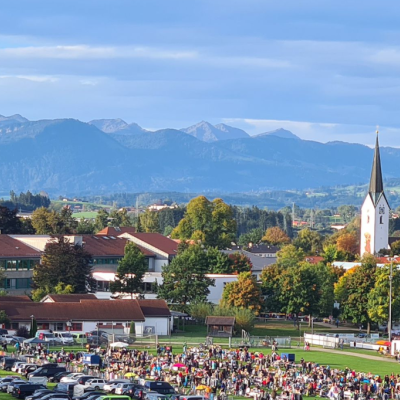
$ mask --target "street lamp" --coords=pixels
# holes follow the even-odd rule
[[[392,332],[392,290],[393,270],[393,259],[392,257],[390,265],[389,284],[389,313],[388,332],[388,341],[391,342]]]
[[[34,315],[32,315],[30,316],[31,320],[31,325],[30,334],[32,337],[34,332],[33,331],[34,317],[35,319]]]

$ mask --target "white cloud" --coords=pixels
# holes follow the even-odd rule
[[[19,79],[26,80],[34,82],[49,82],[53,83],[58,81],[59,79],[60,78],[54,76],[34,75],[0,75],[0,79]]]
[[[75,45],[67,46],[36,46],[22,47],[0,48],[0,58],[8,58],[12,57],[17,58],[40,59],[102,59],[125,58],[143,58],[166,59],[189,59],[197,57],[197,53],[192,51],[166,50],[162,50],[157,48],[145,47],[111,47],[101,46],[97,47],[84,45]]]

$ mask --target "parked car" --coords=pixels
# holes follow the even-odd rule
[[[126,383],[118,385],[122,387],[117,387],[115,394],[127,395],[134,399],[135,396],[135,392],[137,396],[137,398],[142,398],[142,394],[145,390],[146,391],[145,387],[134,383],[131,383],[127,384]]]
[[[105,384],[107,383],[107,381],[103,379],[99,378],[94,378],[87,381],[86,381],[85,385],[93,387],[96,390],[103,389]]]
[[[26,400],[35,400],[40,398],[45,395],[50,393],[54,393],[54,391],[46,388],[44,389],[37,389],[33,394],[26,397]]]
[[[70,372],[68,371],[63,371],[55,374],[54,376],[49,378],[49,382],[56,382],[56,383],[60,382],[61,378],[62,378],[70,374]]]
[[[20,373],[26,377],[27,377],[29,373],[33,372],[39,368],[40,367],[36,364],[28,364],[22,368]]]
[[[0,331],[0,335],[8,334],[8,330],[6,329],[1,328]]]
[[[15,338],[11,335],[7,334],[4,334],[0,335],[0,341],[1,343],[12,344],[12,343],[14,339]]]
[[[163,394],[153,391],[148,391],[150,392],[146,392],[143,397],[144,400],[170,400],[168,395]]]
[[[18,371],[22,364],[23,366],[24,362],[20,361],[18,361],[14,363],[11,369],[14,372],[18,372]]]
[[[54,376],[56,373],[61,372],[65,372],[67,368],[63,367],[61,367],[50,365],[52,366],[47,366],[47,364],[45,364],[45,365],[39,368],[32,372],[28,373],[27,377],[30,379],[32,377],[45,377],[49,378]]]
[[[103,386],[103,390],[106,392],[115,393],[115,390],[118,384],[121,383],[130,383],[131,381],[127,379],[119,379],[115,380],[111,380]]]
[[[12,368],[15,362],[19,361],[18,359],[9,357],[4,357],[1,363],[1,366],[3,370],[7,371],[11,371]]]
[[[72,338],[73,336],[74,343],[79,344],[87,344],[88,342],[87,336],[85,334],[81,333],[72,333]]]
[[[97,391],[92,391],[86,393],[81,396],[73,397],[72,400],[89,400],[94,399],[100,396],[103,396],[104,394],[103,392]]]
[[[45,386],[40,384],[34,384],[24,381],[24,383],[15,385],[14,386],[12,393],[13,396],[20,399],[24,399],[28,396],[33,394],[36,390],[41,389],[45,389]]]
[[[75,382],[77,382],[80,377],[85,375],[82,373],[71,373],[65,376],[60,379],[60,383]]]
[[[168,395],[175,394],[175,390],[174,389],[168,382],[162,381],[145,381],[144,387],[149,390],[152,391],[159,392],[157,393]]]
[[[9,382],[7,386],[6,393],[7,393],[11,394],[13,391],[15,385],[21,384],[25,384],[27,382],[25,381],[20,379],[16,379],[11,382]]]
[[[70,332],[56,331],[54,333],[55,338],[57,338],[61,341],[63,345],[73,345],[74,343],[74,339],[71,333]]]
[[[77,381],[79,385],[85,385],[87,381],[92,379],[95,378],[91,375],[83,375],[79,377]]]
[[[100,331],[94,330],[86,333],[87,339],[87,343],[92,344],[107,344],[108,342],[108,333],[104,331],[98,330]]]

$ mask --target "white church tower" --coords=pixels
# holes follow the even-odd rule
[[[382,249],[389,249],[389,212],[390,208],[383,189],[383,185],[379,146],[377,130],[376,144],[370,181],[369,190],[361,209],[361,242],[360,255],[367,253],[375,255]]]

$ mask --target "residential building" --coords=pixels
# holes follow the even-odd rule
[[[153,334],[170,335],[172,327],[171,314],[165,300],[147,300],[139,301],[134,299],[124,300],[110,300],[88,299],[86,295],[73,295],[52,296],[51,301],[45,299],[38,303],[30,301],[7,301],[3,303],[1,308],[5,311],[10,320],[10,330],[16,330],[22,326],[30,327],[32,319],[36,320],[38,329],[44,329],[83,332],[99,329],[103,326],[114,326],[123,325],[128,331],[131,321],[135,322],[136,335]]]

